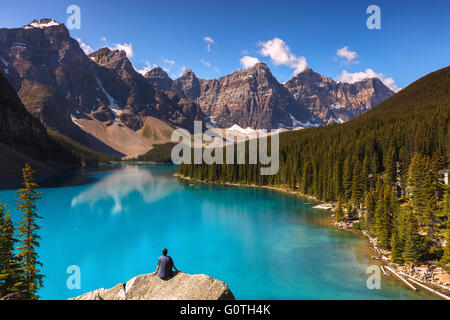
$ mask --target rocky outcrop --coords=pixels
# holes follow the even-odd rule
[[[338,122],[345,122],[361,114],[394,94],[377,78],[368,79],[352,84],[337,82],[330,78],[321,75],[308,68],[283,84],[278,83],[265,63],[259,63],[248,69],[238,71],[218,79],[207,80],[197,78],[191,69],[186,70],[181,77],[173,81],[168,76],[162,69],[156,68],[147,73],[146,77],[155,85],[165,91],[171,91],[180,96],[195,102],[200,106],[204,114],[209,117],[211,122],[223,128],[228,128],[236,124],[243,128],[265,129],[305,127],[323,125]]]
[[[308,111],[296,102],[285,87],[277,81],[265,63],[259,63],[249,69],[237,71],[227,76],[211,80],[198,79],[190,68],[179,78],[174,81],[173,91],[198,103],[204,113],[217,125],[224,128],[228,128],[236,124],[243,128],[268,129],[283,127],[292,127],[293,123],[289,114],[293,114],[299,120],[307,120],[311,116]]]
[[[145,74],[145,77],[152,83],[154,87],[163,91],[172,91],[173,87],[173,80],[168,76],[167,72],[162,69],[161,67],[156,67]]]
[[[314,117],[319,118],[324,124],[347,121],[367,111],[376,105],[394,94],[395,93],[388,88],[377,78],[372,78],[351,84],[337,82],[330,78],[321,75],[315,72],[311,69],[306,69],[284,84],[289,91],[299,104],[306,108],[312,113]]]
[[[192,275],[183,273],[179,273],[166,282],[158,277],[150,274],[140,275],[130,280],[126,283],[121,283],[110,289],[98,289],[70,300],[235,300],[234,296],[226,284],[223,282],[206,275]]]

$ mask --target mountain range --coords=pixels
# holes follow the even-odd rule
[[[176,128],[184,128],[192,132],[194,120],[202,120],[210,126],[226,129],[236,126],[254,129],[296,129],[345,122],[363,113],[395,93],[375,77],[351,84],[337,82],[308,68],[285,83],[279,83],[265,63],[259,63],[245,70],[240,70],[221,78],[208,80],[198,78],[190,68],[177,79],[173,81],[164,70],[158,67],[143,75],[136,71],[124,51],[103,48],[88,55],[82,50],[77,40],[73,39],[65,26],[52,19],[40,19],[20,28],[0,29],[0,70],[17,93],[27,111],[44,124],[77,141],[98,151],[123,157],[134,157],[145,153],[154,145],[168,142],[172,131]]]

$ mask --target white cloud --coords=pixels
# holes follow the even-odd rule
[[[294,69],[294,75],[296,75],[304,70],[308,67],[305,57],[301,56],[298,57],[292,53],[289,47],[283,40],[278,38],[274,38],[265,42],[261,42],[257,45],[261,46],[261,50],[258,52],[263,56],[270,57],[272,62],[276,65],[284,65]]]
[[[77,38],[77,40],[81,48],[85,53],[87,55],[95,51],[90,46],[83,42],[81,38]]]
[[[258,58],[253,57],[249,56],[245,56],[240,59],[240,62],[244,69],[247,69],[252,67],[256,64],[260,62]]]
[[[175,63],[175,61],[173,60],[166,59],[162,59],[162,60],[164,63],[174,65]]]
[[[108,47],[112,50],[121,50],[125,51],[126,54],[128,58],[130,58],[134,56],[133,48],[131,43],[127,43],[121,44],[117,43],[110,47]]]
[[[215,41],[210,37],[209,36],[205,36],[203,39],[207,44],[207,49],[209,53],[211,51],[211,47],[212,45],[216,45]]]
[[[338,49],[336,54],[337,54],[338,57],[343,58],[346,60],[346,63],[351,63],[349,62],[358,63],[360,62],[356,60],[358,57],[358,56],[357,52],[349,50],[348,46],[344,46],[343,48]]]
[[[107,42],[107,38],[103,36],[102,38],[101,36],[101,41],[103,42]]]
[[[365,79],[372,78],[377,78],[381,80],[388,88],[395,92],[402,90],[395,84],[395,80],[391,77],[385,78],[382,73],[376,73],[373,69],[367,68],[364,72],[360,72],[350,73],[345,70],[338,76],[337,80],[341,82],[349,83],[353,83],[361,81]]]
[[[204,65],[209,68],[211,67],[211,63],[207,61],[202,58],[202,59],[199,60],[202,62],[203,66]]]
[[[156,67],[157,67],[154,63],[152,66],[148,60],[145,60],[145,66],[143,68],[139,69],[140,68],[135,68],[136,71],[141,74],[144,75],[151,70]]]

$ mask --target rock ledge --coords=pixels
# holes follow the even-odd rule
[[[154,276],[150,274],[140,275],[130,280],[126,283],[120,283],[110,289],[98,289],[68,300],[236,300],[233,294],[229,289],[228,285],[221,281],[206,275],[192,275],[184,273],[179,273],[168,281],[161,280],[158,276]]]

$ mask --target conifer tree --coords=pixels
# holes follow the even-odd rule
[[[357,215],[357,211],[355,207],[349,202],[346,209],[347,211],[347,216],[349,220],[356,220],[358,218]]]
[[[39,241],[40,237],[37,233],[40,227],[35,220],[42,218],[36,213],[36,203],[40,198],[41,193],[36,191],[38,187],[33,178],[35,172],[27,162],[22,171],[24,180],[23,187],[17,192],[20,196],[15,200],[18,202],[17,209],[23,212],[23,216],[24,220],[19,222],[19,237],[21,240],[19,248],[19,257],[23,266],[24,277],[23,292],[28,299],[38,299],[37,291],[42,285],[42,281],[43,275],[40,274],[39,266],[43,265],[38,259],[38,255],[35,249],[40,246]]]
[[[396,154],[395,147],[391,144],[385,155],[384,159],[384,163],[386,178],[387,183],[391,184],[389,185],[394,185],[394,184],[396,180],[396,175],[397,171],[396,164],[397,159],[396,158]]]
[[[450,198],[449,193],[447,190],[444,200],[443,210],[445,214],[446,212],[447,218],[447,223],[444,236],[445,236],[445,239],[446,243],[444,249],[444,253],[441,262],[446,270],[450,271]]]
[[[411,263],[416,263],[420,258],[420,236],[418,233],[418,227],[417,220],[413,211],[410,208],[407,213],[405,239],[403,255],[403,261]]]
[[[426,170],[425,159],[419,153],[415,153],[411,161],[408,172],[408,192],[409,196],[412,206],[412,208],[416,214],[422,214],[424,210],[426,198],[423,185],[426,178]]]
[[[393,214],[391,210],[390,201],[391,203],[390,194],[391,194],[389,186],[386,186],[385,188],[379,195],[376,206],[376,225],[377,233],[376,233],[380,246],[386,249],[390,248],[391,241],[392,227],[392,222]]]
[[[362,176],[362,172],[360,164],[358,160],[355,164],[353,172],[353,177],[351,190],[352,196],[351,196],[353,204],[358,207],[360,206],[363,200],[364,194],[363,195],[364,190],[364,186]]]
[[[0,205],[0,298],[10,293],[20,291],[20,287],[23,285],[22,280],[22,272],[20,263],[18,258],[14,252],[17,241],[14,236],[14,227],[9,211],[5,213],[6,209],[6,205]]]
[[[346,201],[351,199],[351,195],[352,190],[351,190],[353,178],[353,173],[352,166],[350,158],[347,157],[344,162],[343,173],[343,179],[344,199]]]
[[[374,233],[376,226],[376,218],[375,213],[377,200],[376,195],[376,191],[374,190],[370,190],[372,191],[369,191],[366,197],[366,217],[365,215],[366,221],[366,225],[369,232]]]
[[[339,200],[338,205],[338,207],[335,214],[335,220],[338,222],[342,221],[344,218],[344,214],[342,206],[342,204],[341,200]]]
[[[391,258],[392,262],[399,264],[402,264],[404,260],[403,259],[403,244],[400,237],[399,231],[397,225],[393,228],[393,232],[391,240]]]

